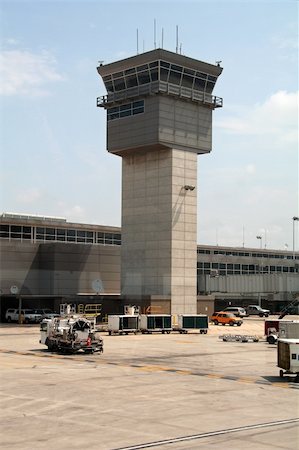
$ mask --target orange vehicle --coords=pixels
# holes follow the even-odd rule
[[[211,320],[215,325],[222,324],[223,326],[227,324],[231,326],[238,325],[236,326],[240,326],[243,322],[243,320],[231,313],[223,311],[219,311],[221,312],[216,312],[212,315]]]

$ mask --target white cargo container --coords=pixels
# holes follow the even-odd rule
[[[147,333],[158,332],[165,333],[169,334],[172,330],[172,322],[171,315],[161,314],[154,315],[150,315],[140,314],[139,328],[142,333]]]
[[[278,345],[277,349],[278,351],[277,355],[278,359],[278,366],[281,370],[280,371],[280,377],[283,377],[284,374],[296,374],[299,378],[299,339],[278,339]]]
[[[136,334],[139,328],[139,316],[137,315],[109,315],[108,318],[108,331],[109,335],[114,334],[123,334],[134,333]]]

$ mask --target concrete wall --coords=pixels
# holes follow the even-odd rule
[[[109,121],[107,124],[107,149],[112,153],[140,147],[153,146],[160,144],[172,148],[184,149],[200,153],[205,153],[211,151],[212,141],[212,110],[195,102],[187,101],[174,97],[163,95],[144,97],[145,107],[145,113]]]
[[[189,151],[192,150],[198,153],[210,152],[212,148],[212,110],[197,103],[188,101],[183,101],[174,97],[168,96],[160,96],[159,101],[159,143],[167,145],[173,148],[181,148]]]
[[[93,280],[101,278],[105,293],[117,293],[120,289],[120,246],[109,246],[81,244],[64,244],[60,243],[46,244],[36,244],[1,241],[1,287],[3,296],[9,294],[11,285],[17,285],[22,295],[74,295],[78,293],[94,293],[91,285]]]
[[[171,313],[196,313],[196,188],[192,191],[186,191],[183,186],[196,184],[197,167],[196,154],[175,150],[162,150],[135,154],[123,157],[122,216],[122,247],[121,251],[122,259],[121,291],[123,296],[149,296],[158,295],[171,297]]]

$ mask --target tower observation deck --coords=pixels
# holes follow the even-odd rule
[[[213,65],[161,49],[157,49],[106,65],[100,65],[97,69],[106,87],[107,94],[97,99],[97,106],[105,108],[107,112],[107,150],[122,157],[122,245],[121,290],[123,298],[136,304],[160,306],[165,312],[178,313],[196,313],[196,235],[197,211],[196,202],[197,154],[209,153],[212,148],[212,112],[223,105],[222,99],[213,94],[214,86],[223,69],[218,65]]]

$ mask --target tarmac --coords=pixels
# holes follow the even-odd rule
[[[264,318],[245,318],[242,327],[216,326],[211,324],[207,335],[196,332],[163,334],[111,335],[102,332],[104,343],[104,355],[94,354],[61,355],[49,352],[39,342],[39,325],[0,324],[0,343],[1,372],[0,395],[1,405],[1,450],[55,449],[122,450],[152,449],[185,450],[208,449],[218,447],[233,450],[267,450],[271,449],[294,450],[299,447],[299,385],[292,376],[279,377],[276,345],[269,345],[264,338]],[[218,337],[225,334],[259,335],[259,342],[224,342]]]

